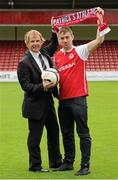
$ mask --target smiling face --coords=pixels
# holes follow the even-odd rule
[[[25,38],[25,43],[29,50],[31,50],[31,51],[36,53],[39,52],[44,41],[45,41],[42,35],[41,36],[41,32],[40,34],[39,32],[35,30],[30,30],[32,31],[28,31],[26,34],[24,40]]]
[[[58,39],[59,43],[65,50],[66,51],[70,50],[70,48],[71,50],[73,46],[73,42],[74,36],[70,28],[66,27],[62,27],[62,29],[61,27],[58,33]]]

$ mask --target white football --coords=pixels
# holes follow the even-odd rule
[[[58,84],[59,80],[59,75],[56,69],[52,68],[48,68],[42,72],[42,76],[41,76],[43,80],[46,80],[50,82],[53,82],[55,85]]]

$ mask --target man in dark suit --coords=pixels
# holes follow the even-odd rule
[[[53,31],[50,43],[45,47],[41,47],[45,41],[41,33],[35,30],[31,30],[26,33],[25,38],[25,43],[28,49],[21,61],[19,63],[17,71],[18,79],[22,89],[24,92],[24,98],[22,107],[22,111],[23,117],[28,118],[29,133],[27,142],[28,146],[29,154],[29,170],[36,172],[48,172],[48,170],[42,168],[41,163],[40,143],[44,126],[46,127],[47,133],[48,154],[49,158],[49,167],[52,168],[58,167],[61,165],[62,157],[60,153],[59,142],[59,129],[56,116],[52,94],[58,98],[58,92],[57,87],[53,83],[46,81],[42,81],[41,75],[44,68],[53,67],[50,57],[54,54],[58,46],[57,37]],[[41,63],[43,58],[43,64]]]

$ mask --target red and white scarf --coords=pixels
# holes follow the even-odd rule
[[[53,19],[52,19],[55,31],[58,32],[59,27],[65,26],[69,26],[71,25],[80,23],[87,20],[87,19],[91,19],[93,18],[97,20],[98,27],[100,34],[100,36],[102,36],[106,34],[111,30],[108,26],[103,14],[99,12],[97,12],[97,8],[93,8],[89,9],[81,11],[68,14],[66,14],[58,16],[53,17]]]

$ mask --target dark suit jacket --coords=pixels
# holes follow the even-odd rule
[[[28,51],[19,63],[17,71],[18,79],[21,86],[24,92],[24,98],[22,107],[22,111],[23,117],[30,119],[38,119],[45,118],[46,114],[47,114],[50,107],[53,106],[53,99],[51,93],[51,92],[46,92],[43,90],[43,86],[41,76],[41,71],[30,52]],[[49,62],[51,68],[52,67],[53,67],[50,56],[51,57],[53,55],[56,50],[58,46],[57,37],[55,33],[52,33],[52,36],[51,41],[48,46],[41,48],[40,52],[45,56],[46,56]],[[52,92],[54,96],[57,97],[58,97],[58,92],[57,87],[55,87]]]

